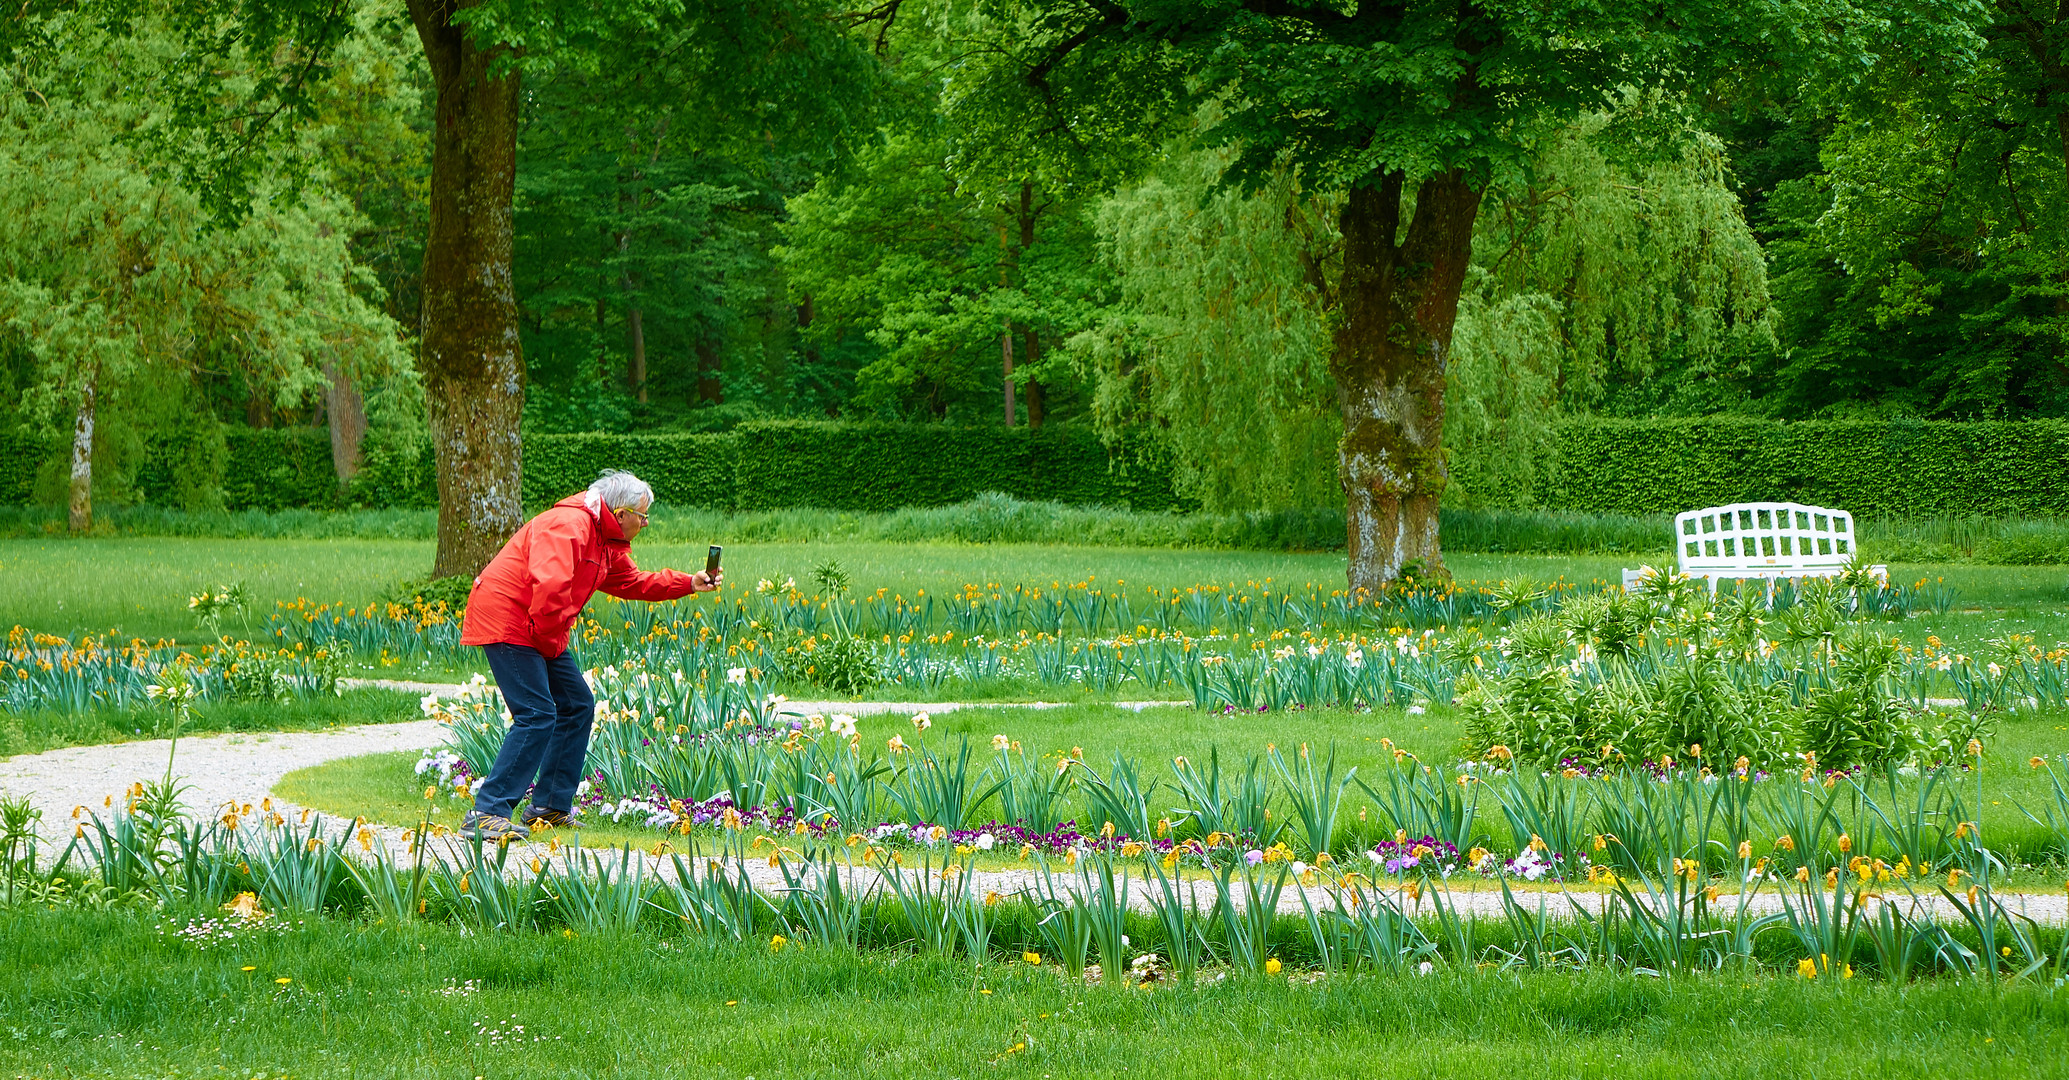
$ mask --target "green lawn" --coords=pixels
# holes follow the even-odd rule
[[[988,746],[995,733],[1022,741],[1030,753],[1051,759],[1082,749],[1084,759],[1104,776],[1117,752],[1134,760],[1146,783],[1161,785],[1150,797],[1152,807],[1183,807],[1169,763],[1178,754],[1204,764],[1210,749],[1219,747],[1225,776],[1274,743],[1290,756],[1304,742],[1318,755],[1337,750],[1339,774],[1355,767],[1376,786],[1392,758],[1380,741],[1386,738],[1431,762],[1455,761],[1460,728],[1451,708],[1434,708],[1420,716],[1389,708],[1368,713],[1327,710],[1221,716],[1185,708],[1121,709],[1103,703],[1044,709],[966,708],[936,717],[927,738],[938,747],[964,737],[973,745],[973,771],[992,759]],[[2014,856],[2012,887],[2053,892],[2062,886],[2063,868],[2046,858],[2038,866],[2023,866],[2016,852],[2041,848],[2047,839],[2021,808],[2040,814],[2054,803],[2048,779],[2025,764],[2032,755],[2054,755],[2069,747],[2069,712],[2025,712],[2007,715],[1983,759],[1981,820],[1998,849]],[[351,758],[290,773],[275,790],[286,799],[343,818],[363,818],[412,827],[423,813],[422,782],[410,771],[419,754],[408,752]],[[1346,793],[1341,826],[1360,847],[1380,838],[1382,817],[1370,797],[1354,785]],[[662,834],[630,824],[596,823],[582,832],[588,846],[652,845]],[[1478,817],[1489,849],[1510,853],[1520,848],[1491,794]],[[863,717],[858,730],[872,750],[895,732],[911,742],[915,735],[906,715]],[[436,821],[455,824],[467,804],[441,797]],[[1972,794],[1974,780],[1961,778],[1963,796]],[[994,801],[977,816],[984,819],[998,812]],[[1071,803],[1082,812],[1085,797],[1081,791]],[[1292,812],[1280,796],[1279,815]],[[994,862],[1012,861],[1004,851]]]
[[[185,600],[200,588],[242,581],[251,591],[253,625],[261,625],[275,602],[303,596],[319,601],[364,603],[395,583],[428,572],[434,545],[425,541],[106,538],[0,540],[0,627],[18,624],[44,632],[68,634],[114,630],[124,636],[192,638],[197,632]],[[726,562],[733,588],[750,587],[759,578],[808,580],[810,569],[831,557],[854,573],[856,591],[943,592],[971,583],[1048,585],[1084,581],[1165,588],[1195,584],[1263,582],[1340,588],[1344,580],[1344,555],[1020,545],[852,543],[742,543],[727,546]],[[1962,566],[1894,566],[1897,581],[1944,577],[1964,608],[1981,607],[2004,629],[2069,637],[2069,567],[1998,567]],[[1491,582],[1520,576],[1583,583],[1620,580],[1620,569],[1643,561],[1638,557],[1458,554],[1448,560],[1460,580]],[[647,567],[701,567],[705,547],[692,544],[640,544],[636,553]],[[233,616],[223,629],[241,634],[243,624]]]
[[[24,1077],[813,1077],[1231,1077],[1755,1077],[2054,1077],[2069,1054],[2069,997],[2027,984],[1999,989],[1947,980],[1901,987],[1871,981],[1817,982],[1763,975],[1662,980],[1601,973],[1235,978],[1197,988],[1126,989],[1072,985],[1052,966],[969,965],[894,952],[724,946],[646,936],[465,935],[443,926],[386,927],[324,918],[279,933],[239,933],[200,952],[165,932],[186,925],[177,915],[18,910],[0,917],[0,1073]]]
[[[227,732],[307,731],[362,724],[396,722],[422,718],[416,696],[386,690],[355,689],[336,697],[317,697],[284,704],[269,702],[207,702],[196,707],[184,733],[191,735]],[[22,713],[0,713],[0,759],[74,745],[90,745],[167,737],[172,732],[170,711],[154,708],[136,711],[105,709],[75,713],[45,710]]]
[[[649,1076],[742,1077],[1129,1076],[1177,1068],[1198,1077],[1351,1076],[1768,1076],[1782,1070],[1828,1076],[2055,1076],[2069,1052],[2069,995],[2027,983],[2000,990],[1944,978],[1903,988],[1867,978],[1839,984],[1761,975],[1660,980],[1595,969],[1548,974],[1439,972],[1427,977],[1235,978],[1193,989],[1126,990],[1068,984],[1055,969],[994,963],[978,969],[879,942],[859,952],[706,943],[652,935],[476,934],[445,925],[384,926],[333,916],[272,933],[237,932],[202,951],[171,935],[194,916],[122,906],[112,910],[0,910],[0,1076]],[[0,620],[57,632],[116,629],[141,636],[193,635],[184,597],[201,586],[244,580],[265,612],[276,598],[361,601],[429,564],[431,544],[412,541],[240,541],[149,539],[0,541]],[[1220,715],[1165,708],[1131,712],[1086,701],[1051,710],[983,708],[938,715],[928,740],[971,739],[981,749],[1002,732],[1040,755],[1081,751],[1100,770],[1122,752],[1168,786],[1170,757],[1222,749],[1225,769],[1274,743],[1290,753],[1303,741],[1370,776],[1391,764],[1382,738],[1437,761],[1450,760],[1461,731],[1451,708]],[[1166,587],[1211,582],[1341,583],[1342,556],[1013,545],[729,544],[734,585],[798,576],[830,556],[854,572],[857,590],[948,591],[967,583],[1119,582]],[[1935,568],[1974,610],[1913,619],[1894,628],[1908,638],[1976,642],[2010,632],[2069,639],[2069,570],[1963,567]],[[2004,852],[2017,852],[2048,789],[2024,760],[2069,749],[2069,712],[2016,712],[2004,717],[1983,761],[1983,825]],[[405,752],[352,759],[289,775],[278,794],[332,813],[414,824],[423,804]],[[201,730],[303,729],[417,716],[410,695],[361,692],[288,706],[206,705]],[[0,753],[154,735],[156,714],[0,715]],[[1457,555],[1451,564],[1462,579],[1608,580],[1639,559]],[[641,545],[646,565],[697,565],[702,544]],[[863,719],[865,744],[915,733],[903,714]],[[2061,866],[2016,869],[2004,887],[2060,889]],[[588,829],[589,846],[657,839],[645,829]],[[1487,805],[1480,820],[1514,850],[1498,808]],[[1346,818],[1369,800],[1353,787]],[[460,805],[439,799],[449,823]]]

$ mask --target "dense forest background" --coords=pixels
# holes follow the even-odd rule
[[[1182,492],[1217,511],[1341,505],[1334,450],[1341,429],[1327,367],[1340,250],[1337,199],[1290,166],[1233,182],[1216,103],[1119,137],[972,122],[965,68],[1016,37],[995,6],[909,2],[896,22],[863,25],[886,79],[850,152],[835,154],[819,128],[776,124],[678,90],[688,47],[664,34],[628,36],[599,61],[525,80],[517,148],[515,279],[526,376],[525,432],[708,432],[764,418],[905,419],[964,425],[1082,425],[1167,456]],[[1454,505],[1526,505],[1561,417],[2025,419],[2069,417],[2069,84],[2056,6],[2002,0],[1984,7],[1970,51],[1883,59],[1843,90],[1716,87],[1681,100],[1640,92],[1539,140],[1532,169],[1490,194],[1478,217],[1446,404]],[[54,24],[56,48],[12,53],[0,134],[0,426],[56,440],[74,427],[68,372],[99,364],[94,497],[110,505],[139,500],[138,476],[154,467],[183,477],[172,500],[197,508],[218,501],[225,427],[329,426],[343,483],[373,462],[422,459],[424,394],[410,363],[424,261],[433,90],[422,51],[398,0],[357,4],[349,32],[308,87],[307,120],[267,158],[234,225],[209,216],[207,183],[170,166],[150,138],[166,105],[172,31],[147,15],[122,25]],[[61,500],[63,459],[53,455],[37,492]]]

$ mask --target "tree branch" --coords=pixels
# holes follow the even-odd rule
[[[1024,78],[1028,84],[1042,91],[1045,97],[1051,97],[1047,74],[1058,64],[1065,60],[1073,52],[1090,41],[1103,31],[1124,25],[1130,20],[1127,11],[1118,5],[1100,0],[1090,0],[1090,6],[1101,13],[1099,20],[1088,24],[1051,47],[1045,57],[1026,72]]]

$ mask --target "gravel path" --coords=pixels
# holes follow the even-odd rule
[[[375,753],[424,749],[444,742],[441,724],[427,720],[317,732],[239,733],[183,738],[176,751],[176,773],[190,788],[184,801],[192,810],[211,814],[229,804],[259,806],[286,773],[340,759]],[[60,842],[76,807],[107,814],[109,807],[120,807],[130,784],[163,778],[169,741],[156,740],[62,749],[0,761],[0,794],[28,794],[44,813],[44,837]],[[1525,907],[1535,909],[1541,896],[1549,918],[1572,919],[1576,905],[1593,913],[1601,909],[1604,893],[1579,891],[1517,892]],[[2009,909],[2053,926],[2069,922],[2069,895],[2055,894],[1999,894]],[[1447,890],[1446,899],[1460,911],[1497,919],[1505,917],[1499,889],[1482,882],[1482,888]],[[799,703],[792,707],[821,712],[953,711],[960,703]],[[981,871],[975,888],[1010,896],[1035,885],[1034,870]],[[784,887],[782,873],[756,857],[745,864],[757,884],[774,892]],[[651,875],[667,878],[674,872],[657,834],[655,847],[638,855]],[[375,826],[370,837],[400,856],[406,846],[401,826]],[[535,856],[551,857],[548,842],[518,845],[509,865],[524,866]],[[1960,917],[1942,898],[1927,899],[1924,912],[1946,921]],[[1284,914],[1303,911],[1299,888],[1289,886],[1277,905]],[[1757,915],[1781,910],[1772,893],[1754,896],[1747,907]],[[1189,881],[1201,910],[1212,905],[1213,887],[1205,881]],[[1147,911],[1151,882],[1137,881],[1131,895],[1131,905]],[[435,684],[391,684],[393,688],[429,693],[458,689]],[[461,846],[450,838],[431,845],[443,857],[458,858]],[[290,820],[304,813],[301,807],[275,799],[274,810]],[[1324,889],[1309,888],[1306,897],[1319,910],[1331,904]],[[1429,911],[1434,899],[1403,897],[1403,906]],[[261,815],[246,813],[241,829],[261,829]],[[875,873],[863,870],[856,885],[868,886]],[[1728,896],[1720,900],[1720,911],[1736,902]],[[908,862],[918,862],[918,853],[906,852]]]

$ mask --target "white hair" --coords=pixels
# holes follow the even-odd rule
[[[588,488],[584,497],[584,505],[594,513],[604,510],[639,509],[650,506],[654,499],[652,487],[629,472],[607,468]]]

